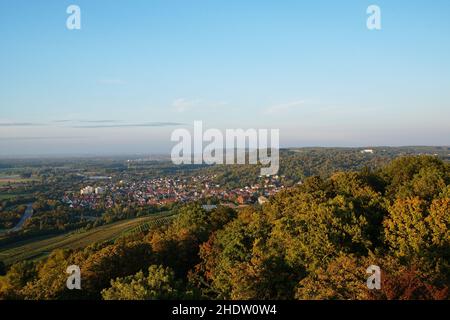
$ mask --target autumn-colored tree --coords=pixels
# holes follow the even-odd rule
[[[35,278],[36,274],[36,269],[35,265],[31,262],[27,261],[23,261],[18,263],[14,264],[9,268],[8,273],[4,276],[0,277],[0,299],[23,299],[24,297],[22,290],[25,286]]]
[[[448,284],[442,283],[442,277],[427,275],[420,271],[415,264],[403,265],[398,258],[387,256],[381,257],[370,254],[369,256],[360,258],[350,255],[341,255],[327,265],[316,270],[300,281],[297,288],[296,299],[318,300],[325,299],[350,300],[406,300],[429,299],[435,300],[448,299]],[[380,289],[369,289],[366,284],[369,274],[366,273],[366,268],[372,265],[379,266],[381,271],[381,282]]]
[[[185,206],[178,210],[178,215],[172,225],[165,229],[152,232],[148,235],[147,240],[151,245],[154,253],[159,263],[172,268],[177,276],[181,277],[185,277],[189,271],[199,262],[199,245],[208,239],[209,234],[222,227],[235,217],[235,211],[228,208],[220,207],[208,213],[199,204],[194,204]]]
[[[279,255],[276,251],[266,247],[262,241],[258,239],[253,243],[252,256],[249,261],[240,263],[232,268],[234,277],[230,278],[231,288],[231,299],[244,300],[252,299],[267,300],[292,299],[294,296],[294,288],[297,279],[305,275],[305,270],[295,269],[289,266],[283,256]]]
[[[66,269],[70,264],[70,252],[65,250],[56,250],[46,259],[38,263],[36,267],[37,273],[33,280],[26,284],[21,291],[25,299],[42,300],[68,299],[72,296],[77,297],[77,292],[70,292],[66,287],[66,280],[68,276]]]
[[[109,286],[110,280],[123,276],[131,275],[142,269],[146,269],[151,264],[153,256],[149,244],[134,241],[127,242],[123,240],[111,245],[102,245],[95,247],[89,247],[85,250],[74,252],[63,250],[54,251],[48,258],[40,262],[36,266],[37,274],[24,286],[21,292],[26,299],[52,300],[59,299],[88,299],[99,298],[101,290]],[[82,290],[68,290],[66,287],[66,282],[68,275],[66,272],[67,267],[72,264],[80,266],[82,281]]]
[[[336,172],[330,175],[330,169],[306,171],[302,170],[294,174],[309,175],[314,171],[328,172],[328,178],[315,176],[304,180],[294,187],[285,189],[274,196],[263,206],[249,206],[236,211],[222,206],[207,213],[198,203],[176,207],[176,217],[169,224],[153,228],[145,235],[141,233],[122,238],[113,243],[93,244],[84,249],[55,251],[39,262],[24,262],[11,266],[5,276],[0,276],[0,298],[35,299],[166,299],[195,297],[189,292],[200,291],[202,298],[221,299],[449,299],[448,286],[450,282],[450,165],[434,157],[400,157],[380,170],[365,169],[359,172]],[[66,267],[71,264],[80,265],[83,291],[65,289]],[[374,264],[381,268],[381,290],[368,290],[366,283],[367,277],[366,268]],[[129,216],[134,209],[117,207],[111,219]],[[52,208],[57,204],[45,201],[36,205],[41,210]],[[52,218],[63,219],[65,214],[54,212]]]
[[[122,277],[134,274],[140,270],[145,270],[153,263],[154,257],[150,245],[142,242],[128,242],[124,241],[106,247],[92,254],[83,262],[80,265],[83,275],[84,290],[89,297],[98,298],[101,290],[108,287],[111,279]]]
[[[362,264],[366,266],[371,265],[376,265],[380,267],[381,271],[381,290],[370,290],[367,299],[390,300],[440,300],[449,298],[448,291],[448,282],[444,275],[432,268],[427,270],[428,264],[424,259],[411,259],[407,260],[401,259],[388,255],[371,255],[362,259]]]
[[[448,261],[450,245],[450,234],[449,230],[450,220],[450,199],[438,199],[434,200],[429,208],[424,200],[417,198],[410,198],[408,199],[397,199],[389,209],[389,215],[384,222],[385,228],[385,237],[388,244],[392,250],[393,254],[399,257],[427,257],[432,259],[441,257]]]
[[[305,300],[355,300],[368,298],[368,289],[366,285],[366,269],[359,264],[357,258],[351,255],[340,255],[323,267],[319,267],[316,271],[312,272],[305,278],[299,282],[295,295],[296,299]]]
[[[450,182],[444,169],[440,170],[434,167],[425,167],[420,170],[418,174],[414,175],[414,176],[410,183],[405,187],[405,191],[406,195],[417,196],[422,199],[430,201],[435,198],[439,196],[443,191],[446,186],[446,183],[450,183]]]

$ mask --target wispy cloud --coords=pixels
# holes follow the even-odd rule
[[[264,113],[269,115],[271,114],[275,114],[283,112],[286,112],[292,109],[294,109],[305,106],[305,101],[303,100],[296,100],[298,101],[294,101],[287,103],[272,106],[264,110]]]
[[[177,126],[184,125],[183,123],[171,122],[151,122],[147,123],[143,123],[121,124],[117,124],[95,125],[82,125],[72,126],[72,128],[91,128],[89,129],[96,128],[117,128],[138,127],[160,127]]]
[[[119,123],[124,121],[119,120],[101,119],[93,120],[89,120],[81,119],[83,120],[75,119],[62,119],[58,120],[53,120],[52,123]]]
[[[134,123],[126,122],[122,120],[101,119],[93,120],[78,120],[62,119],[58,119],[45,123],[17,122],[0,122],[0,127],[14,127],[19,126],[23,127],[28,126],[51,126],[52,124],[57,125],[60,127],[73,128],[110,128],[133,127],[158,127],[175,126],[184,125],[183,123],[173,122],[150,122]]]
[[[175,100],[174,100],[172,104],[173,107],[179,112],[183,112],[193,107],[198,106],[201,102],[201,100],[197,99],[191,100],[193,99],[179,98]]]
[[[83,123],[119,123],[123,121],[119,120],[78,120],[78,122]]]
[[[35,136],[31,137],[0,137],[0,141],[19,141],[38,140],[64,140],[83,139],[89,139],[92,137],[74,137],[76,136],[66,137],[56,136],[54,137]]]
[[[9,127],[26,126],[38,126],[42,124],[27,122],[2,122],[4,123],[0,123],[0,127]]]
[[[72,122],[75,120],[62,119],[60,120],[53,120],[50,122],[57,123],[65,123]]]

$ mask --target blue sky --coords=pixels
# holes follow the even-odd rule
[[[282,146],[450,145],[450,2],[446,0],[379,1],[349,0],[336,1],[262,0],[155,0],[112,1],[98,0],[46,1],[0,0],[0,155],[103,153],[157,153],[170,151],[170,134],[175,128],[192,127],[194,120],[203,120],[205,127],[230,128],[279,128]],[[372,32],[366,28],[366,8],[374,3],[381,8],[382,30]],[[81,7],[81,30],[68,30],[66,9],[71,3]]]

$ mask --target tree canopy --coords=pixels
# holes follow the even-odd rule
[[[447,299],[450,280],[450,196],[450,165],[433,157],[400,157],[379,170],[339,171],[327,178],[316,176],[305,179],[302,184],[285,190],[272,197],[264,205],[248,206],[236,211],[226,207],[219,207],[208,213],[198,204],[192,203],[177,209],[178,215],[170,224],[152,228],[147,233],[123,237],[113,242],[96,244],[77,250],[56,251],[40,262],[20,262],[9,267],[6,275],[0,277],[0,298],[47,299],[176,299],[189,298],[220,299]],[[78,292],[65,289],[66,267],[72,264],[80,265],[82,275],[82,290]],[[380,266],[382,273],[382,290],[369,290],[366,285],[366,268],[371,265]]]

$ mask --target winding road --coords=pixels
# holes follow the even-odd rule
[[[32,217],[33,213],[32,203],[28,203],[30,204],[27,204],[27,207],[23,215],[20,220],[15,227],[9,230],[9,232],[15,232],[20,231],[22,227],[27,220]]]

